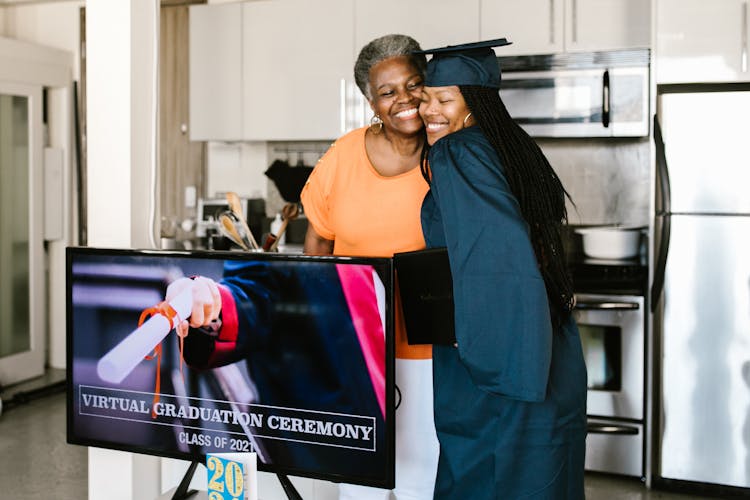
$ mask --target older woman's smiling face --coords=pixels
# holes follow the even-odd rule
[[[406,56],[399,56],[386,59],[373,66],[369,73],[371,99],[370,105],[374,113],[380,117],[387,132],[411,135],[417,133],[422,129],[423,125],[418,113],[419,100],[422,92],[423,79],[419,72]]]
[[[439,139],[453,132],[475,124],[475,120],[471,116],[465,100],[458,86],[430,87],[425,86],[422,91],[419,112],[425,124],[427,136],[427,141],[431,146]]]

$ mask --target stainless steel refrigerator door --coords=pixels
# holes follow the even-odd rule
[[[659,100],[659,112],[671,185],[671,213],[750,213],[750,196],[747,191],[750,184],[750,143],[747,138],[750,127],[750,91],[728,92],[674,93],[662,94]]]
[[[661,477],[734,486],[750,487],[750,216],[714,216],[672,215],[671,220],[671,238],[665,276],[662,373],[662,406],[663,414],[660,461]]]

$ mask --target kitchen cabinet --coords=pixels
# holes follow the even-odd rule
[[[251,1],[191,6],[190,35],[190,75],[191,139],[229,141],[332,140],[350,129],[367,124],[372,112],[353,81],[353,65],[360,48],[374,38],[389,33],[410,34],[426,48],[507,36],[514,44],[498,50],[498,55],[551,53],[645,47],[649,46],[650,0],[470,0],[463,2],[448,0],[321,0],[314,2],[302,0],[256,0]]]
[[[328,0],[313,2],[302,0],[277,0],[245,3],[243,12],[244,132],[246,140],[328,140],[367,123],[372,114],[369,106],[354,82],[353,66],[360,49],[374,38],[391,33],[401,33],[411,35],[425,48],[473,41],[478,38],[479,0],[459,3],[452,0],[355,0]],[[445,24],[450,19],[450,30],[434,29]],[[284,32],[279,32],[278,26],[285,26]]]
[[[353,4],[347,0],[319,0],[315,2],[300,0],[262,0],[251,2],[191,6],[190,11],[190,139],[205,141],[326,140],[339,136],[346,128],[345,78],[351,76],[353,61]]]
[[[748,62],[750,47],[750,9],[748,0],[661,0],[657,3],[655,68],[657,83],[733,82],[740,81],[750,81]]]
[[[242,3],[242,35],[243,135],[244,140],[329,140],[337,137],[351,127],[346,111],[351,107],[347,101],[351,93],[351,79],[354,57],[354,4],[349,0],[265,0]]]
[[[563,0],[481,0],[480,39],[508,38],[513,44],[496,50],[499,56],[559,53],[564,51],[564,23]]]
[[[191,6],[189,12],[189,136],[191,141],[217,140],[221,141],[242,140],[242,104],[243,99],[242,84],[242,5],[238,3],[216,5],[201,5]]]
[[[379,0],[375,3],[371,0],[355,0],[355,56],[364,45],[373,39],[386,34],[395,33],[409,35],[418,41],[422,48],[427,49],[453,44],[472,42],[478,40],[479,11],[479,0],[469,0],[458,2],[454,0]]]
[[[376,2],[365,0],[320,0],[313,2],[302,0],[257,0],[250,2],[191,6],[190,38],[191,140],[246,141],[331,140],[354,128],[365,125],[372,114],[368,104],[354,83],[353,66],[360,48],[374,38],[389,33],[403,33],[414,37],[425,48],[478,40],[479,0],[460,3],[449,0],[383,0]],[[450,29],[435,29],[436,26],[447,26],[450,21]]]
[[[583,52],[650,47],[650,18],[651,4],[649,0],[480,0],[480,39],[507,37],[514,44],[502,49],[502,55],[523,55],[568,52]]]
[[[565,0],[565,22],[566,28],[565,43],[567,51],[594,51],[650,47],[651,17],[651,0]]]

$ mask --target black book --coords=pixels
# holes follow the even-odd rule
[[[445,247],[393,254],[394,264],[404,315],[408,344],[432,344],[455,345],[453,289],[447,251]]]

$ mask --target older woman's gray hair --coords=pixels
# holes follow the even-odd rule
[[[426,69],[426,57],[422,55],[416,55],[411,52],[421,50],[419,43],[408,35],[390,34],[372,40],[362,48],[354,65],[354,76],[357,85],[368,100],[372,99],[371,91],[369,83],[369,76],[371,68],[382,61],[392,57],[407,56],[415,67],[423,76]]]

